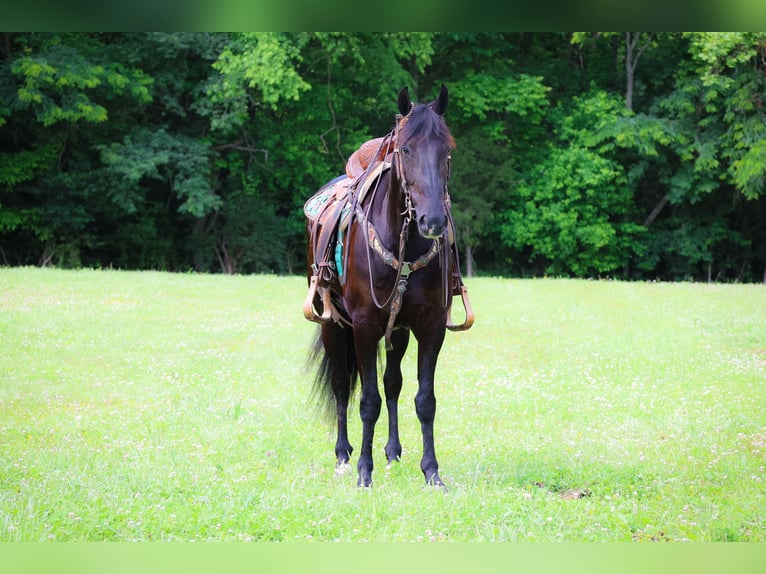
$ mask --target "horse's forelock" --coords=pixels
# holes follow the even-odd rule
[[[400,135],[401,141],[426,137],[436,137],[446,140],[451,150],[456,147],[455,141],[449,130],[443,117],[434,112],[427,104],[419,104],[413,108],[406,118],[406,122],[403,122]]]

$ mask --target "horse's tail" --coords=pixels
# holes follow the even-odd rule
[[[346,396],[349,403],[353,397],[359,378],[352,330],[348,328],[339,328],[327,325],[319,328],[309,358],[309,367],[315,366],[316,370],[311,395],[321,415],[328,421],[336,421],[337,396],[341,397]],[[329,328],[334,330],[335,339],[330,349],[325,348],[322,338],[322,328]]]

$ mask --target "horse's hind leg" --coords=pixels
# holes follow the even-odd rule
[[[386,366],[383,378],[388,416],[388,441],[385,447],[385,453],[389,464],[400,459],[402,452],[399,436],[398,425],[398,401],[402,387],[401,361],[406,351],[409,340],[409,329],[399,329],[392,332],[391,338],[393,349],[386,354]]]
[[[351,329],[344,329],[335,323],[322,325],[322,340],[329,363],[329,373],[333,394],[335,399],[337,426],[337,438],[335,447],[336,461],[336,474],[344,474],[349,466],[349,460],[354,449],[348,441],[347,418],[348,407],[356,374],[356,367]]]

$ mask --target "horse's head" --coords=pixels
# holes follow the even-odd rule
[[[398,178],[407,198],[408,206],[414,213],[420,235],[427,238],[436,238],[443,235],[448,224],[447,187],[449,175],[450,152],[455,146],[455,142],[446,125],[443,116],[448,104],[448,93],[446,87],[442,85],[439,96],[432,103],[413,105],[406,87],[399,92],[398,105],[401,117],[398,121],[394,163]]]

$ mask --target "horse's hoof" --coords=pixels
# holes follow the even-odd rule
[[[387,446],[384,450],[386,456],[388,468],[394,462],[400,462],[402,454],[402,450],[401,446],[395,447],[389,447]]]
[[[371,478],[364,479],[360,476],[358,479],[357,486],[360,488],[371,488],[372,486],[372,482]]]
[[[348,461],[337,461],[335,468],[334,473],[336,477],[343,477],[349,474],[352,468]]]
[[[426,484],[433,487],[438,488],[445,492],[448,490],[445,484],[438,475],[435,473],[426,479]]]

